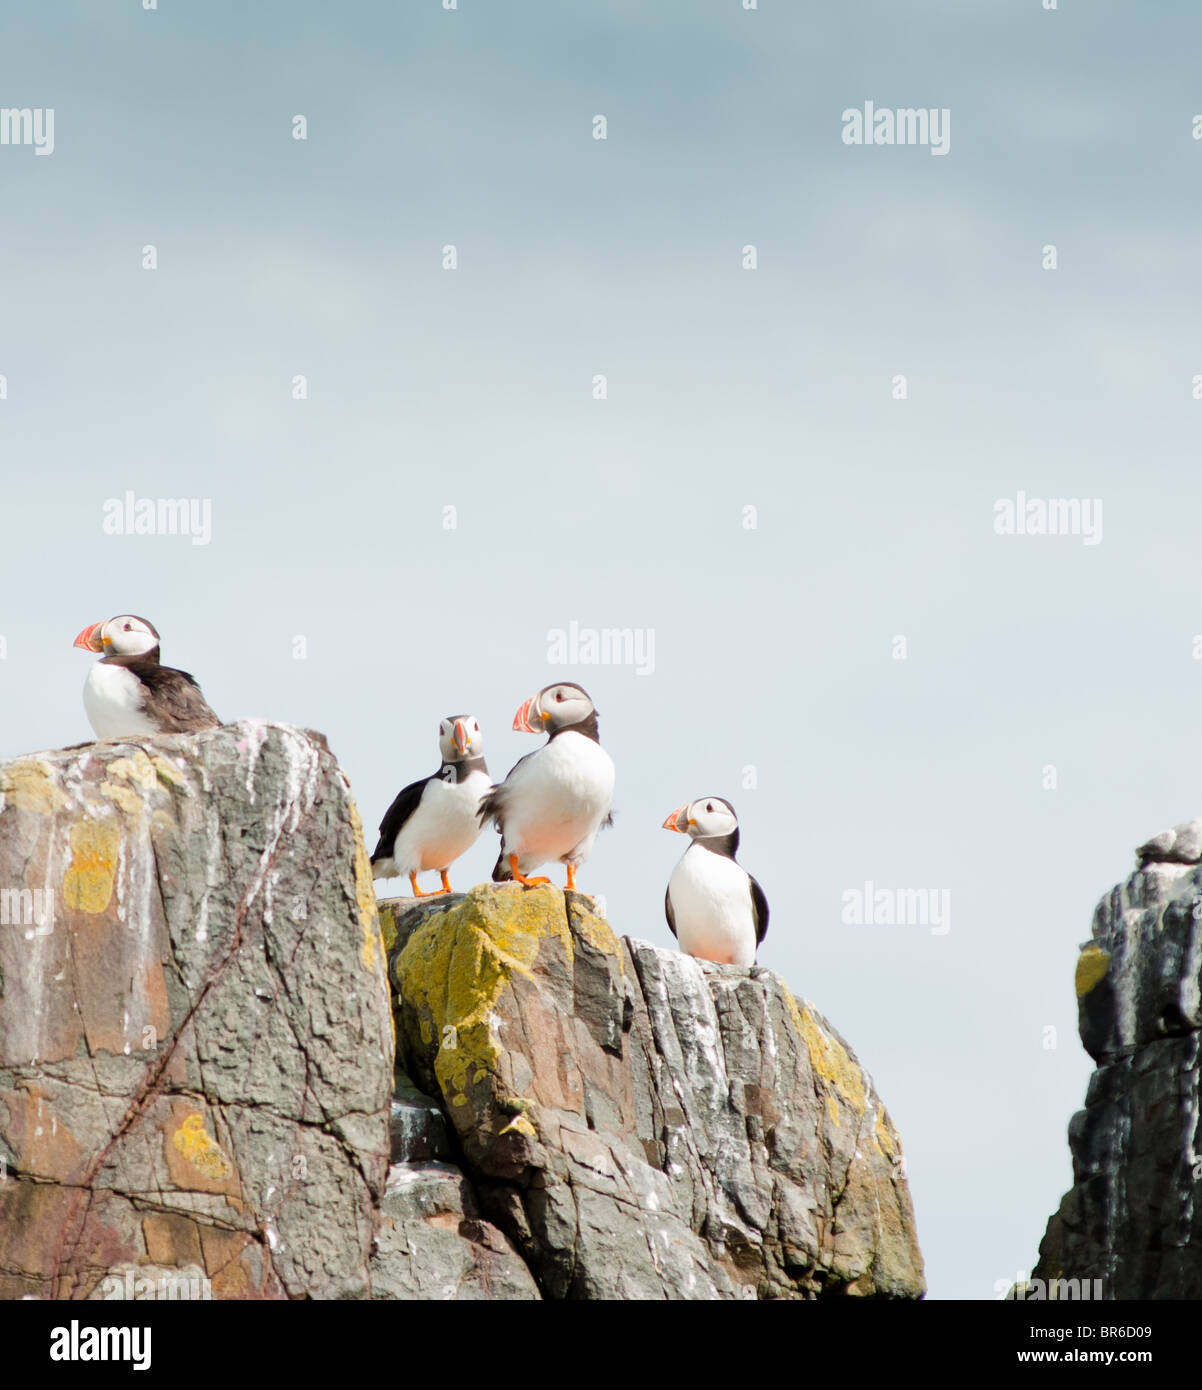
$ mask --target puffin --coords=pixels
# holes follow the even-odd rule
[[[479,805],[482,824],[491,819],[501,835],[501,850],[491,878],[496,882],[516,881],[528,888],[551,880],[527,877],[532,869],[553,860],[566,864],[566,890],[576,890],[575,871],[588,857],[600,827],[612,823],[611,809],[615,778],[614,762],[599,743],[597,711],[590,697],[578,684],[559,682],[546,687],[525,701],[515,714],[513,730],[549,734],[548,742],[516,763],[502,783],[492,789]]]
[[[449,865],[473,845],[483,829],[477,816],[482,797],[493,787],[482,752],[483,738],[475,715],[451,715],[440,721],[439,740],[442,762],[436,773],[408,785],[396,796],[380,824],[380,838],[371,860],[374,877],[388,878],[408,875],[414,897],[435,896],[452,891],[448,876]],[[417,873],[429,870],[440,871],[442,888],[424,893],[417,885]]]
[[[701,798],[677,808],[664,820],[662,828],[687,834],[691,842],[670,876],[664,903],[668,925],[684,953],[713,962],[749,967],[754,965],[757,947],[766,935],[769,917],[768,903],[759,884],[735,859],[740,837],[737,817],[732,804],[718,796]]]
[[[105,655],[92,666],[84,688],[84,708],[98,740],[133,738],[150,734],[192,732],[217,728],[221,724],[190,673],[160,665],[160,635],[148,619],[132,615],[120,615],[85,627],[76,638],[73,646]]]

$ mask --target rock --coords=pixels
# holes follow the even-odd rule
[[[1093,917],[1092,940],[1081,948],[1076,973],[1081,1038],[1097,1065],[1083,1107],[1068,1126],[1075,1183],[1048,1224],[1032,1279],[1086,1281],[1106,1299],[1202,1299],[1202,1206],[1196,1201],[1202,1166],[1199,1083],[1202,976],[1202,821],[1192,821],[1155,837],[1136,852],[1141,866],[1101,900]]]
[[[202,1276],[205,1298],[366,1297],[373,1232],[388,1170],[393,1043],[384,956],[362,835],[348,784],[321,736],[283,725],[248,721],[222,729],[34,755],[0,767],[0,1058],[0,1297],[109,1297],[117,1286]]]
[[[396,959],[414,931],[431,914],[442,912],[464,900],[466,894],[460,893],[431,895],[423,900],[405,897],[380,900],[377,905],[383,938],[389,955],[390,962]]]
[[[391,1160],[395,1163],[407,1163],[449,1159],[454,1156],[445,1116],[439,1104],[412,1085],[407,1076],[397,1071],[390,1111]]]
[[[795,998],[772,971],[711,965],[640,941],[619,941],[587,897],[554,888],[481,885],[459,899],[382,905],[395,937],[389,970],[397,992],[399,1058],[420,1089],[440,1099],[452,1130],[464,1212],[474,1203],[522,1256],[543,1296],[557,1298],[811,1298],[833,1293],[919,1298],[925,1287],[898,1135],[855,1056],[812,1004]],[[422,1175],[390,1187],[394,1220],[412,1221],[404,1186],[425,1183]]]
[[[390,1170],[372,1266],[373,1296],[378,1299],[509,1300],[539,1300],[539,1289],[525,1263],[495,1226],[481,1219],[471,1187],[457,1167],[442,1162],[396,1163]]]
[[[1164,831],[1149,840],[1136,851],[1138,865],[1143,865],[1151,862],[1196,864],[1202,861],[1202,818],[1182,823],[1170,830]]]

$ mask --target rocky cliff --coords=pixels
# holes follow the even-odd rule
[[[1202,819],[1160,834],[1138,850],[1138,868],[1101,900],[1094,914],[1091,941],[1081,949],[1076,974],[1081,1039],[1098,1066],[1088,1085],[1084,1109],[1075,1115],[1068,1129],[1075,1183],[1049,1222],[1032,1279],[1091,1281],[1091,1289],[1110,1299],[1202,1299],[1202,1129],[1199,1088],[1202,1015]]]
[[[36,755],[0,768],[0,1297],[122,1297],[134,1288],[232,1299],[363,1295],[368,1289],[372,1236],[387,1171],[393,1042],[384,962],[370,874],[348,785],[322,738],[284,725],[245,723],[216,731]]]
[[[770,971],[713,966],[614,935],[587,896],[486,884],[463,896],[377,906],[350,788],[321,736],[283,725],[247,722],[218,730],[38,754],[0,767],[0,1298],[810,1298],[834,1293],[917,1298],[924,1287],[899,1139],[867,1075],[833,1027]]]
[[[483,885],[449,904],[397,901],[382,909],[398,1006],[399,1057],[422,1093],[439,1099],[450,1130],[444,1142],[478,1213],[525,1264],[542,1296],[557,1298],[810,1298],[833,1293],[917,1298],[925,1288],[898,1135],[857,1058],[819,1012],[770,971],[711,965],[640,941],[618,940],[587,897],[557,889]],[[425,1164],[394,1166],[392,1182],[423,1185]]]

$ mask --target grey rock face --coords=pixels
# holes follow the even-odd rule
[[[480,1216],[479,1204],[468,1180],[454,1162],[455,1148],[440,1103],[412,1086],[405,1074],[398,1071],[392,1107],[392,1161],[373,1252],[372,1292],[375,1299],[468,1301],[482,1299],[531,1300],[540,1298],[538,1287],[524,1262],[499,1230]]]
[[[362,836],[347,782],[321,736],[283,725],[248,721],[217,730],[39,754],[0,767],[0,886],[6,923],[0,930],[0,1297],[88,1297],[139,1268],[204,1272],[205,1296],[255,1298],[366,1296],[374,1221],[387,1174],[393,1043],[384,956]],[[24,922],[24,891],[49,910]]]
[[[1202,964],[1202,821],[1193,821],[1157,836],[1138,850],[1139,868],[1101,900],[1094,915],[1092,940],[1082,948],[1076,971],[1082,1041],[1097,1063],[1083,1107],[1068,1128],[1075,1182],[1049,1223],[1032,1278],[1100,1281],[1105,1298],[1202,1298],[1202,1122],[1199,1103]]]
[[[411,1163],[453,1159],[454,1153],[445,1116],[438,1103],[412,1085],[407,1076],[398,1071],[390,1111],[391,1158],[393,1163]]]
[[[451,1163],[429,1162],[397,1163],[390,1168],[372,1264],[372,1286],[374,1298],[400,1300],[538,1300],[541,1294],[527,1266],[498,1229],[480,1217],[475,1195],[462,1172]]]
[[[402,902],[381,906],[396,928],[390,974],[398,989],[398,1048],[416,1084],[442,1102],[473,1200],[522,1255],[544,1297],[616,1299],[810,1298],[832,1293],[918,1298],[925,1289],[898,1137],[855,1056],[811,1004],[796,1000],[773,972],[711,965],[637,941],[618,941],[587,898],[553,888],[482,885],[441,911],[424,902],[414,922]]]

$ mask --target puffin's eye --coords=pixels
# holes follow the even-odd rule
[[[132,630],[131,623],[125,623],[123,629],[124,631],[128,632]]]
[[[477,721],[473,721],[473,731],[478,732],[479,727]]]
[[[712,803],[707,803],[706,808],[707,812],[712,812],[714,808],[713,807]]]
[[[557,691],[555,697],[556,701],[561,702],[564,697],[562,691]]]

